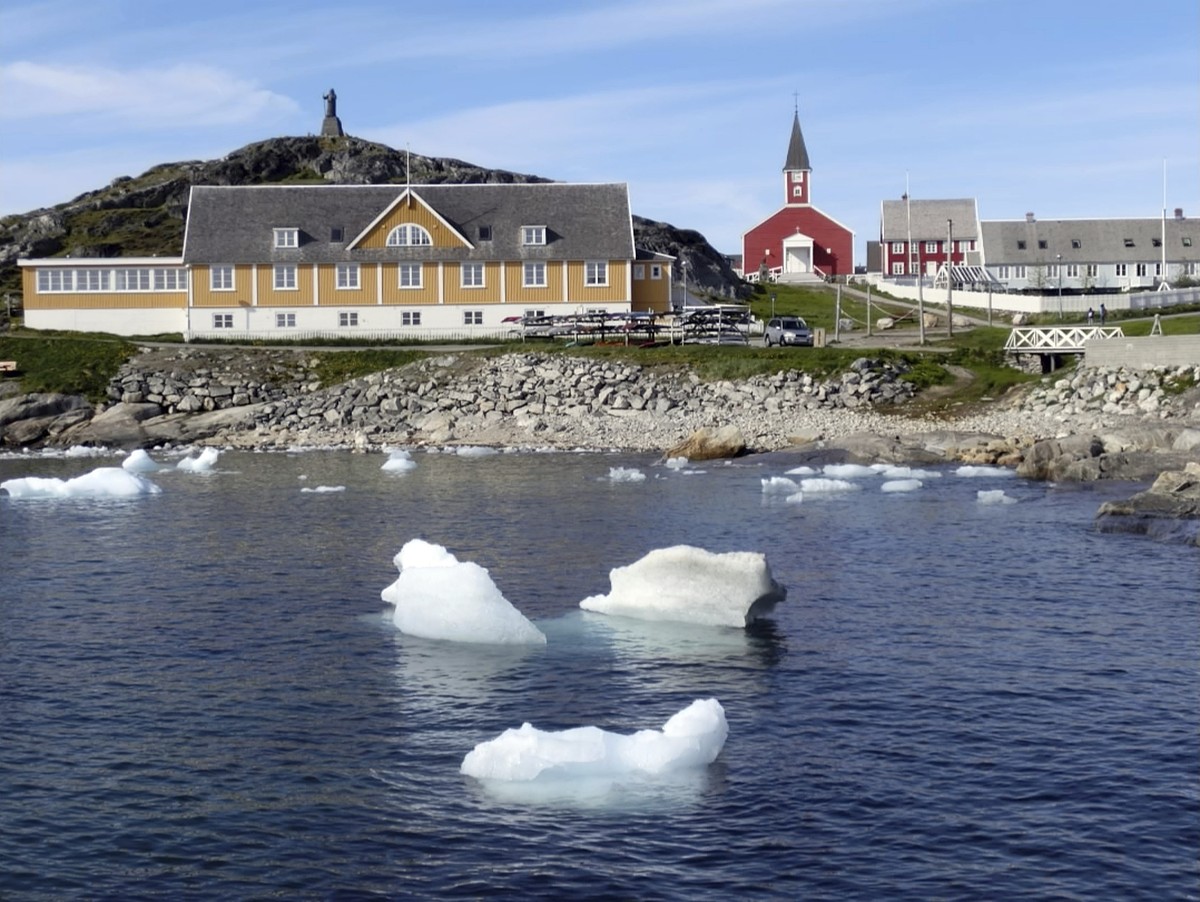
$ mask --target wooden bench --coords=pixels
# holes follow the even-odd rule
[[[0,372],[17,372],[17,365],[16,361],[8,360],[0,360]]]

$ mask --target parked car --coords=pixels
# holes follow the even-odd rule
[[[764,344],[768,347],[773,345],[790,346],[813,346],[813,335],[812,331],[803,318],[792,316],[771,318],[767,324],[764,336]]]

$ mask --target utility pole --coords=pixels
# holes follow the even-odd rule
[[[953,338],[952,274],[952,248],[953,244],[952,233],[952,219],[947,219],[947,228],[946,268],[947,284],[947,313],[948,337]]]

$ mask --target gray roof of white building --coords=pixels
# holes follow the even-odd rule
[[[984,250],[987,264],[1033,265],[1057,262],[1060,254],[1063,263],[1128,263],[1161,261],[1164,245],[1160,242],[1164,229],[1162,218],[1050,220],[1036,219],[984,221],[982,225]],[[1165,222],[1165,249],[1167,262],[1200,262],[1200,220],[1169,218]]]
[[[431,247],[352,248],[347,247],[407,189],[405,185],[197,186],[192,189],[183,250],[184,263],[239,264],[281,262],[322,263],[436,259],[491,260],[522,260],[633,259],[634,249],[627,186],[623,184],[490,184],[415,185],[407,186],[474,246],[459,248]],[[546,226],[546,245],[526,246],[521,243],[521,226]],[[274,248],[274,228],[298,228],[298,248]],[[491,227],[491,240],[480,239],[482,226]],[[334,240],[334,229],[341,229],[341,241]]]
[[[970,240],[979,238],[979,224],[976,202],[974,198],[954,199],[902,200],[886,200],[881,203],[881,240],[885,242],[906,241],[911,233],[913,241],[940,240],[947,236],[947,220],[951,220],[953,225],[953,239]]]

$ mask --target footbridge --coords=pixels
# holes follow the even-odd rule
[[[1010,354],[1036,354],[1041,356],[1043,372],[1050,372],[1057,368],[1063,355],[1084,353],[1084,343],[1091,340],[1121,338],[1125,337],[1121,326],[1072,325],[1051,327],[1013,327],[1003,349]]]

